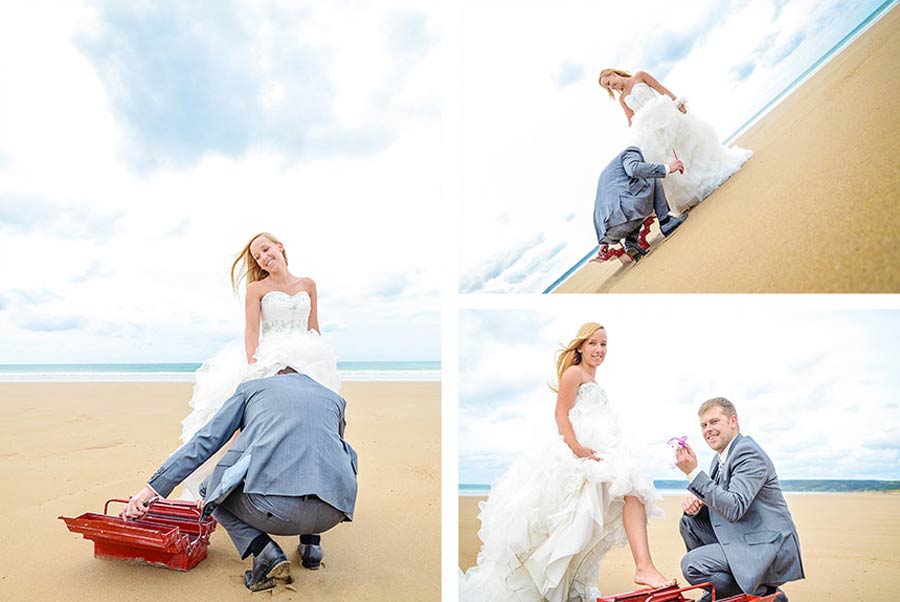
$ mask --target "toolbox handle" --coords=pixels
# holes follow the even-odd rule
[[[127,505],[130,501],[130,499],[113,498],[108,500],[107,501],[104,506],[104,514],[108,514],[108,508],[109,504],[113,502],[122,503]],[[149,509],[152,505],[164,499],[158,496],[154,496],[145,503],[145,508]]]
[[[178,509],[179,512],[190,511],[191,517],[196,519],[201,522],[202,513],[199,504],[192,502],[177,501],[170,500],[156,496],[150,499],[146,507],[148,510],[158,503],[161,509],[160,512],[165,512],[165,509]],[[108,516],[108,510],[109,504],[115,502],[117,503],[128,504],[130,499],[114,498],[106,501],[104,508],[104,514]]]
[[[706,582],[674,590],[670,590],[653,594],[646,598],[645,602],[653,602],[657,599],[662,600],[662,598],[658,598],[656,597],[664,595],[667,596],[678,593],[679,594],[687,591],[709,587],[711,588],[712,602],[715,602],[716,596],[715,586],[711,582]]]
[[[108,514],[108,508],[109,504],[113,502],[122,503],[127,505],[128,504],[130,500],[126,499],[116,498],[111,499],[107,500],[104,506],[104,514]]]

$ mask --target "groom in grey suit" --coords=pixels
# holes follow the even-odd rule
[[[735,405],[720,396],[706,401],[698,411],[703,437],[716,454],[708,474],[699,468],[693,450],[688,446],[676,450],[676,464],[688,477],[690,494],[684,502],[680,530],[688,552],[682,559],[682,572],[690,584],[710,582],[715,586],[717,599],[743,593],[762,596],[777,593],[776,602],[787,602],[787,596],[777,587],[786,582],[804,578],[798,535],[771,460],[752,438],[740,435]]]
[[[632,146],[627,148],[613,159],[603,170],[599,179],[595,201],[594,222],[598,242],[602,248],[625,239],[625,250],[633,260],[646,253],[638,243],[639,232],[645,219],[655,213],[664,236],[668,236],[686,219],[687,215],[678,218],[669,216],[670,209],[661,180],[674,172],[683,172],[683,165],[678,159],[667,165],[646,163],[639,147]]]
[[[240,385],[210,421],[164,462],[140,492],[133,496],[123,512],[127,518],[138,518],[145,513],[148,502],[155,496],[165,496],[240,431],[238,437],[200,489],[204,499],[204,515],[211,514],[227,531],[242,558],[253,555],[253,569],[245,573],[245,585],[254,592],[274,587],[276,580],[291,582],[290,564],[280,547],[268,535],[302,535],[301,540],[329,529],[341,522],[352,520],[357,492],[357,454],[343,438],[345,423],[345,402],[338,394],[288,367],[276,376],[248,381]]]

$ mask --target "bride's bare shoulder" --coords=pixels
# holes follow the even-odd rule
[[[246,292],[248,298],[260,298],[271,289],[265,279],[252,282],[247,285]]]
[[[315,281],[309,277],[304,276],[298,278],[297,283],[301,290],[315,290],[316,286]]]
[[[567,367],[563,374],[559,384],[563,385],[563,384],[576,387],[589,381],[588,380],[582,369],[575,365]]]

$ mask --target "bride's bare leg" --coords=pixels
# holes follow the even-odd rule
[[[636,569],[634,579],[635,583],[652,587],[662,587],[672,585],[675,581],[667,578],[654,566],[650,553],[648,540],[645,509],[640,500],[633,496],[626,496],[623,514],[623,521]]]

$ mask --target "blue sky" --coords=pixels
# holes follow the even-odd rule
[[[816,308],[811,302],[789,304],[795,309],[778,309],[769,304],[734,303],[717,297],[665,296],[633,298],[630,302],[570,296],[536,309],[506,310],[464,310],[460,317],[460,408],[459,421],[460,483],[491,483],[523,449],[555,435],[555,395],[546,385],[554,379],[554,354],[561,344],[569,341],[582,322],[595,321],[605,325],[610,343],[607,358],[597,371],[597,379],[620,414],[620,424],[656,479],[678,479],[684,476],[670,465],[666,439],[687,434],[705,467],[713,455],[700,437],[695,410],[705,399],[722,395],[736,403],[742,432],[755,438],[771,456],[781,478],[855,478],[900,479],[900,375],[896,370],[900,357],[900,310]]]
[[[592,216],[597,178],[603,166],[629,143],[629,130],[621,108],[596,84],[599,70],[609,67],[650,72],[677,96],[687,97],[692,112],[712,124],[722,139],[729,136],[883,3],[879,0],[844,2],[837,0],[728,0],[609,2],[527,3],[518,5],[515,21],[510,19],[503,0],[464,3],[459,34],[462,49],[461,88],[458,107],[463,178],[459,291],[464,292],[541,292],[596,245]]]
[[[439,211],[440,94],[439,68],[440,21],[428,2],[336,3],[231,2],[213,3],[61,2],[48,6],[5,2],[0,10],[0,116],[0,250],[3,282],[0,286],[0,363],[201,361],[228,340],[243,335],[243,303],[231,293],[227,273],[234,256],[255,232],[269,230],[284,241],[294,274],[314,277],[319,287],[320,322],[342,360],[437,360],[440,355],[439,276],[431,269],[441,258],[441,237],[422,227],[423,216]]]

